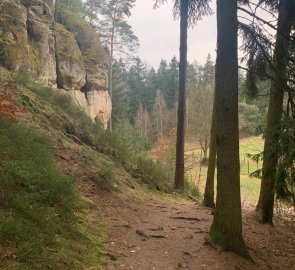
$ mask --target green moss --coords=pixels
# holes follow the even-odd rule
[[[8,1],[3,4],[0,12],[1,12],[7,15],[0,17],[1,25],[6,27],[2,27],[2,33],[0,36],[0,64],[5,67],[9,69],[14,71],[20,69],[28,69],[40,74],[42,69],[42,65],[40,61],[40,57],[39,53],[30,46],[27,41],[27,32],[25,24],[26,13],[26,9],[15,1]]]
[[[12,75],[11,76],[11,72],[10,72],[6,69],[0,66],[0,82],[8,82],[10,79]]]
[[[63,25],[57,23],[55,24],[56,38],[56,50],[57,58],[67,59],[68,62],[74,63],[81,67],[83,70],[84,68],[84,64],[83,57],[82,57],[80,49],[77,47],[76,42],[74,35],[63,26]]]
[[[212,225],[209,233],[210,239],[212,242],[212,244],[222,246],[220,247],[225,247],[225,238],[223,234],[217,229],[216,228],[213,223],[213,225]]]
[[[45,138],[31,129],[18,124],[0,120],[0,154],[1,158],[0,183],[1,192],[0,197],[0,243],[1,249],[11,252],[10,257],[0,252],[0,268],[7,269],[88,269],[92,266],[99,270],[103,248],[101,237],[102,229],[97,224],[97,209],[90,207],[89,203],[79,197],[75,190],[75,183],[74,179],[62,173],[55,164],[53,157],[53,148]]]
[[[107,67],[108,63],[107,56],[100,42],[97,34],[87,22],[82,18],[72,12],[63,10],[59,10],[58,15],[58,21],[66,27],[66,29],[75,34],[75,36],[82,53],[84,61],[88,70],[88,71],[95,72],[97,71],[97,64],[103,67]]]

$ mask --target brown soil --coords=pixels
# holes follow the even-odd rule
[[[83,145],[76,144],[64,134],[63,130],[56,130],[46,127],[42,128],[34,121],[26,113],[22,122],[38,129],[50,138],[56,150],[56,162],[64,172],[79,179],[79,191],[101,209],[100,215],[96,220],[105,224],[107,229],[106,242],[106,247],[108,251],[105,262],[105,269],[166,270],[189,269],[193,270],[204,269],[244,270],[261,269],[286,270],[295,269],[295,232],[294,219],[276,218],[274,227],[260,224],[257,217],[253,213],[253,207],[245,206],[243,219],[244,237],[255,264],[240,258],[232,253],[223,251],[210,245],[205,241],[205,237],[208,233],[212,220],[211,210],[194,203],[172,195],[163,197],[161,193],[155,194],[141,187],[137,180],[131,179],[124,170],[116,167],[116,175],[121,178],[117,188],[121,191],[109,193],[103,192],[98,189],[95,179],[101,172],[84,153],[85,149],[98,155],[107,162],[112,162],[94,150]]]
[[[151,198],[139,199],[115,194],[99,196],[91,196],[93,200],[97,202],[102,210],[102,217],[108,228],[108,238],[107,245],[110,259],[105,264],[106,269],[165,270],[188,269],[194,270],[199,269],[224,269],[228,270],[261,269],[289,270],[294,269],[295,259],[295,229],[289,222],[276,220],[275,227],[260,224],[254,214],[250,212],[245,212],[243,221],[245,239],[255,264],[240,258],[233,253],[222,251],[213,247],[204,239],[208,233],[212,220],[211,210],[190,202],[177,202],[177,200]]]
[[[123,184],[118,192],[106,193],[99,190],[93,179],[93,175],[99,173],[95,167],[90,167],[86,159],[81,157],[81,152],[78,147],[74,145],[62,146],[58,140],[53,143],[57,150],[57,162],[65,172],[76,176],[80,180],[79,189],[82,194],[97,205],[102,210],[98,220],[106,225],[107,230],[106,241],[107,255],[105,261],[105,270],[122,269],[149,270],[172,270],[185,269],[196,270],[200,269],[249,270],[259,269],[288,270],[294,269],[295,261],[295,232],[294,219],[276,218],[274,227],[260,224],[257,217],[254,213],[254,204],[244,204],[243,226],[245,240],[255,264],[247,261],[230,252],[226,252],[212,246],[204,239],[208,234],[213,217],[210,209],[173,195],[156,194],[144,189],[133,179],[134,184],[129,187]]]

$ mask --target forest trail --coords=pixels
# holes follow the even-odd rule
[[[98,196],[94,191],[87,195],[101,207],[101,218],[107,226],[107,245],[109,258],[105,262],[105,269],[167,270],[189,269],[194,270],[203,269],[246,270],[259,269],[292,270],[295,264],[295,229],[291,225],[291,221],[276,221],[275,227],[266,226],[259,223],[253,212],[245,211],[243,220],[245,240],[252,256],[256,263],[255,265],[229,252],[225,252],[211,246],[205,239],[210,227],[213,217],[210,209],[189,201],[176,199],[173,195],[162,198],[152,195],[148,197],[144,195],[127,196],[119,193],[102,194]],[[90,190],[84,186],[84,193]]]

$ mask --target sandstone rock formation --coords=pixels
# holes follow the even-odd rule
[[[57,86],[62,89],[67,90],[77,105],[84,109],[89,116],[95,121],[99,122],[106,128],[109,119],[111,115],[112,106],[108,91],[108,81],[107,70],[108,64],[107,57],[96,33],[86,21],[73,13],[66,11],[58,12],[57,15],[59,24],[54,21],[54,0],[10,0],[3,2],[0,6],[0,64],[10,70],[14,71],[18,71],[22,69],[27,70],[35,74],[41,80],[51,86]]]
[[[104,128],[107,128],[107,123],[111,116],[112,105],[110,97],[108,91],[89,91],[91,92],[87,92],[87,96],[88,104],[89,111],[88,112],[91,118],[94,118],[95,121],[102,123]]]
[[[80,49],[75,38],[73,34],[65,29],[61,24],[56,24],[55,28],[56,32],[56,48],[57,70],[57,83],[58,87],[68,90],[79,90],[85,86],[86,80],[86,73],[84,63]]]
[[[39,71],[39,78],[50,85],[56,85],[56,66],[55,51],[54,28],[54,5],[53,0],[22,0],[23,4],[27,9],[27,21],[26,23],[27,27],[28,39],[29,43],[34,51],[38,54],[41,67]]]
[[[87,112],[92,119],[102,123],[105,128],[111,115],[112,106],[110,97],[108,93],[108,78],[107,74],[108,60],[105,52],[95,32],[87,22],[81,18],[78,18],[73,14],[69,12],[64,12],[62,13],[58,13],[58,21],[66,27],[68,31],[76,33],[76,40],[81,51],[85,66],[86,72],[86,84],[84,88],[87,101]],[[75,99],[80,106],[82,105],[81,95],[77,93],[74,93]]]
[[[36,52],[35,53],[29,45],[28,47],[27,22],[27,9],[16,0],[10,0],[2,3],[0,13],[1,13],[0,36],[0,60],[2,65],[8,69],[13,71],[17,71],[22,68],[25,68],[34,71],[40,70],[41,65]]]

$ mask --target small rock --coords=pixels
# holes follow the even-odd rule
[[[192,255],[188,252],[186,250],[183,254],[183,255],[190,256]]]
[[[183,268],[187,268],[188,267],[186,263],[182,262],[178,264],[178,268],[183,269]]]
[[[193,239],[193,235],[189,234],[190,235],[187,235],[183,238],[186,239]]]
[[[147,238],[148,237],[144,231],[139,229],[137,229],[136,232],[138,235],[142,236]]]
[[[158,234],[152,235],[153,234],[149,235],[149,237],[154,238],[167,238],[167,236],[163,235],[156,235]]]

